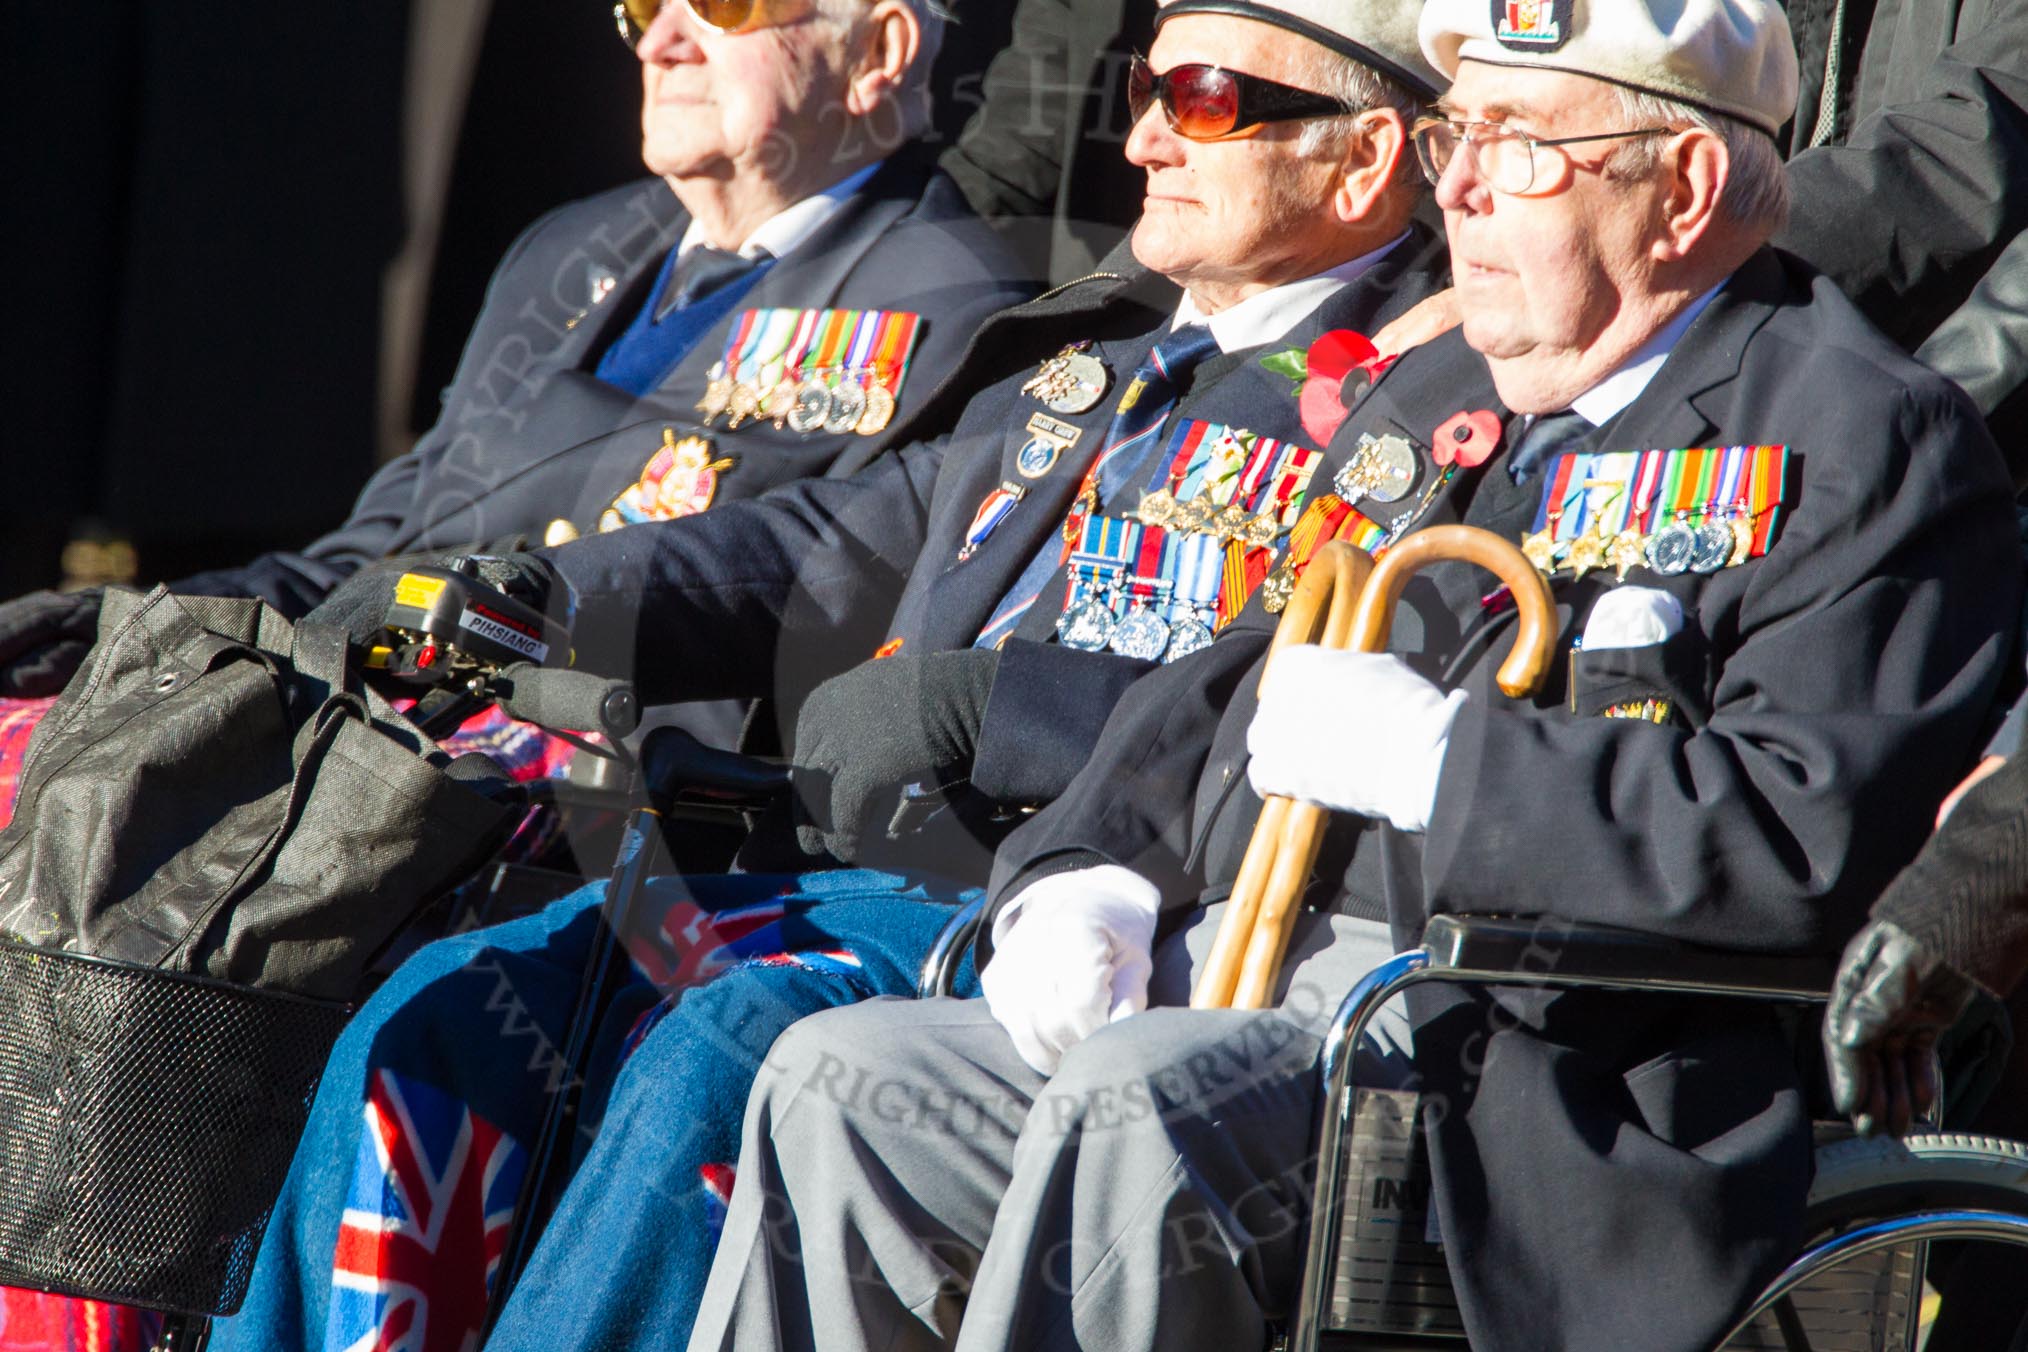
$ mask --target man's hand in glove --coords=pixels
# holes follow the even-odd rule
[[[810,855],[826,852],[847,863],[857,858],[867,833],[885,830],[903,785],[924,781],[946,788],[967,779],[999,655],[985,649],[919,654],[902,653],[863,663],[819,685],[804,703],[798,719],[792,756],[801,848]]]
[[[493,555],[412,555],[384,560],[365,566],[337,586],[322,603],[304,617],[304,622],[342,627],[356,646],[369,647],[381,637],[399,578],[411,568],[425,565],[450,569],[461,560],[470,560],[476,570],[475,581],[542,611],[569,627],[571,591],[555,569],[542,557],[522,552]]]
[[[1938,1038],[1963,1013],[1977,992],[1974,983],[1923,947],[1921,943],[1892,922],[1874,921],[1861,930],[1845,948],[1822,1029],[1834,1103],[1867,1136],[1883,1129],[1898,1137],[1934,1109],[1940,1094],[1933,1053]]]
[[[95,640],[103,589],[94,588],[68,593],[39,591],[0,605],[0,698],[39,698],[60,693],[78,669]]]
[[[1451,727],[1467,696],[1461,691],[1446,694],[1394,656],[1292,644],[1274,657],[1248,735],[1250,784],[1259,796],[1279,795],[1329,808],[1388,820],[1402,831],[1425,831],[1434,803]]]
[[[994,920],[994,953],[981,974],[982,992],[995,1019],[1006,1030],[1023,1060],[1041,1074],[1054,1074],[1064,1053],[1108,1024],[1145,1010],[1152,967],[1151,951],[1160,897],[1153,883],[1122,867],[1103,865],[1049,875],[1023,889]]]

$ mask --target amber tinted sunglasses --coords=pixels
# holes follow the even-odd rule
[[[806,14],[812,6],[805,0],[685,0],[692,13],[705,24],[724,32],[736,32],[788,23]],[[665,5],[675,0],[620,0],[614,6],[613,13],[621,38],[631,48],[635,47]]]
[[[1169,126],[1180,135],[1192,140],[1209,141],[1241,134],[1265,123],[1344,115],[1360,110],[1336,98],[1288,86],[1266,79],[1205,64],[1183,64],[1156,75],[1144,57],[1135,54],[1129,65],[1127,91],[1130,113],[1137,123],[1154,103],[1160,103]]]

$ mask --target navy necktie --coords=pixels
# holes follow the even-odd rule
[[[1517,484],[1525,480],[1550,459],[1573,449],[1593,431],[1593,424],[1582,415],[1571,410],[1537,416],[1506,458],[1508,475]]]
[[[698,245],[685,252],[678,258],[674,274],[654,317],[659,321],[674,309],[687,306],[699,298],[713,293],[750,272],[769,256],[764,249],[752,257],[707,245]]]
[[[1160,442],[1160,431],[1196,366],[1221,349],[1207,325],[1191,324],[1179,327],[1157,342],[1129,380],[1110,421],[1095,468],[1100,505],[1108,505],[1137,477]],[[974,642],[977,647],[997,647],[1020,621],[1062,562],[1054,535],[1029,562]]]

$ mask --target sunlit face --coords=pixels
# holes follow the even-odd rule
[[[820,135],[827,106],[838,101],[844,82],[844,33],[808,3],[787,12],[793,16],[772,26],[727,34],[703,24],[684,3],[665,4],[636,47],[643,77],[643,159],[650,171],[668,178],[726,178],[755,172],[774,182],[798,177],[796,157],[828,143]]]
[[[1312,260],[1329,251],[1337,230],[1331,200],[1338,179],[1337,164],[1322,158],[1302,159],[1296,154],[1302,122],[1267,123],[1239,139],[1196,143],[1173,132],[1156,104],[1134,126],[1125,147],[1128,160],[1148,172],[1143,214],[1132,235],[1132,250],[1138,261],[1196,293],[1263,281],[1278,282],[1312,274]],[[1314,48],[1305,39],[1270,25],[1225,15],[1191,13],[1163,24],[1148,56],[1157,74],[1183,64],[1207,63],[1301,88],[1314,88]]]
[[[1613,179],[1598,171],[1623,142],[1606,141],[1535,151],[1535,185],[1524,195],[1497,193],[1480,177],[1469,154],[1460,147],[1436,188],[1449,239],[1456,292],[1466,340],[1489,359],[1557,367],[1579,363],[1629,304],[1647,292],[1663,205],[1654,184]],[[1459,120],[1503,123],[1538,137],[1550,138],[1622,130],[1624,119],[1610,85],[1558,71],[1497,66],[1467,60],[1440,105],[1441,114]]]

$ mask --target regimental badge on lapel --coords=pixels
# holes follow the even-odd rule
[[[1089,411],[1099,403],[1110,386],[1112,375],[1104,361],[1095,354],[1091,340],[1082,340],[1068,345],[1043,363],[1036,374],[1021,387],[1021,393],[1040,399],[1052,412],[1072,416]]]
[[[734,459],[727,457],[714,459],[712,441],[698,434],[678,439],[674,428],[663,428],[663,442],[644,467],[638,480],[624,491],[600,518],[599,529],[604,532],[640,522],[667,520],[704,512],[714,499],[720,475],[734,467]]]
[[[1016,468],[1021,477],[1028,479],[1042,478],[1053,469],[1062,453],[1075,445],[1082,435],[1082,429],[1038,412],[1031,416],[1026,427],[1029,437],[1016,456]]]
[[[1571,36],[1572,0],[1490,0],[1495,37],[1503,46],[1520,51],[1553,51],[1561,47]]]
[[[573,329],[588,316],[591,310],[605,301],[617,287],[618,277],[612,270],[599,263],[588,263],[586,267],[586,304],[566,321],[565,328]]]
[[[1621,582],[1638,566],[1662,575],[1709,574],[1763,556],[1771,546],[1788,487],[1790,456],[1786,445],[1740,446],[1565,454],[1549,464],[1534,526],[1522,541],[1522,551],[1545,576],[1568,570],[1575,578],[1609,567]]]

